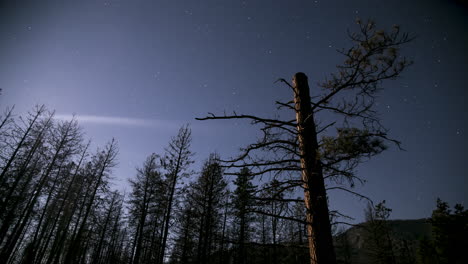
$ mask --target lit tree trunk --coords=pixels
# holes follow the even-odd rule
[[[308,81],[307,76],[303,73],[296,73],[293,78],[294,99],[296,114],[301,166],[304,191],[304,198],[306,209],[306,217],[310,258],[310,264],[331,264],[336,263],[336,259],[333,246],[326,192],[320,159],[318,155],[318,147],[316,127],[311,106]]]

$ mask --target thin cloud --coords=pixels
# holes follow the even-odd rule
[[[90,115],[74,115],[60,114],[56,114],[53,118],[60,120],[64,120],[68,121],[74,119],[81,123],[88,123],[104,125],[132,126],[150,127],[154,127],[159,125],[163,125],[163,122],[156,120],[135,118],[123,117],[106,116]]]

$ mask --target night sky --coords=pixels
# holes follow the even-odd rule
[[[221,114],[225,111],[273,117],[275,112],[274,100],[292,100],[292,92],[286,86],[273,83],[279,78],[290,79],[295,72],[304,71],[309,77],[312,95],[318,95],[316,83],[324,80],[342,60],[336,49],[351,47],[345,30],[356,30],[355,18],[374,19],[378,28],[390,28],[395,23],[417,38],[402,49],[403,54],[415,62],[397,80],[385,82],[378,100],[378,108],[384,125],[390,129],[390,136],[403,142],[404,152],[394,147],[359,167],[359,175],[368,181],[366,185],[355,189],[377,201],[385,199],[392,211],[392,218],[401,219],[429,217],[438,197],[450,203],[468,204],[467,158],[468,132],[465,100],[468,95],[468,7],[459,1],[441,0],[410,1],[398,0],[321,1],[277,0],[273,1],[201,0],[140,1],[136,0],[97,1],[2,1],[0,5],[0,88],[4,89],[0,97],[0,109],[15,105],[16,114],[24,114],[36,104],[44,104],[56,110],[57,118],[68,119],[75,113],[88,138],[92,138],[95,146],[102,146],[113,137],[119,142],[119,165],[114,170],[116,188],[128,190],[127,180],[152,152],[161,153],[182,124],[191,123],[196,164],[192,167],[197,171],[210,152],[216,151],[223,157],[235,156],[239,148],[255,141],[258,131],[247,122],[195,121],[194,117],[204,117],[208,111]],[[362,221],[365,202],[343,193],[329,193],[332,208],[355,217],[357,222]]]

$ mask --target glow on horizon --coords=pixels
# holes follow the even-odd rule
[[[81,124],[89,123],[103,125],[131,126],[150,127],[155,127],[160,125],[164,125],[164,122],[157,120],[136,118],[113,116],[86,115],[79,115],[61,114],[57,114],[53,117],[58,120],[69,121],[75,119]]]

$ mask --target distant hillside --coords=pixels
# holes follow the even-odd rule
[[[427,219],[418,219],[416,220],[390,220],[387,222],[391,229],[391,235],[394,249],[397,255],[404,251],[411,258],[415,257],[419,242],[424,237],[431,238],[431,225]],[[372,263],[369,259],[366,250],[363,246],[367,223],[362,223],[350,228],[335,238],[335,244],[337,256],[339,263],[356,263],[363,264]]]
[[[263,245],[256,243],[250,243],[246,245],[247,249],[248,260],[246,263],[257,264],[255,263],[268,264],[272,263],[279,264],[299,264],[308,263],[309,254],[306,240],[304,244],[288,243],[283,243],[275,245],[269,244]],[[431,238],[431,225],[427,219],[419,219],[415,220],[389,220],[388,223],[392,230],[395,251],[401,252],[402,247],[407,247],[409,256],[405,256],[405,261],[400,259],[396,262],[400,264],[407,263],[415,263],[415,257],[419,242],[422,237]],[[345,264],[374,264],[370,259],[363,245],[365,234],[365,227],[368,223],[362,223],[350,228],[343,233],[335,237],[335,246],[338,263]],[[234,253],[231,249],[227,254],[230,261],[227,263],[234,263]],[[348,243],[343,243],[344,239],[347,239]]]

